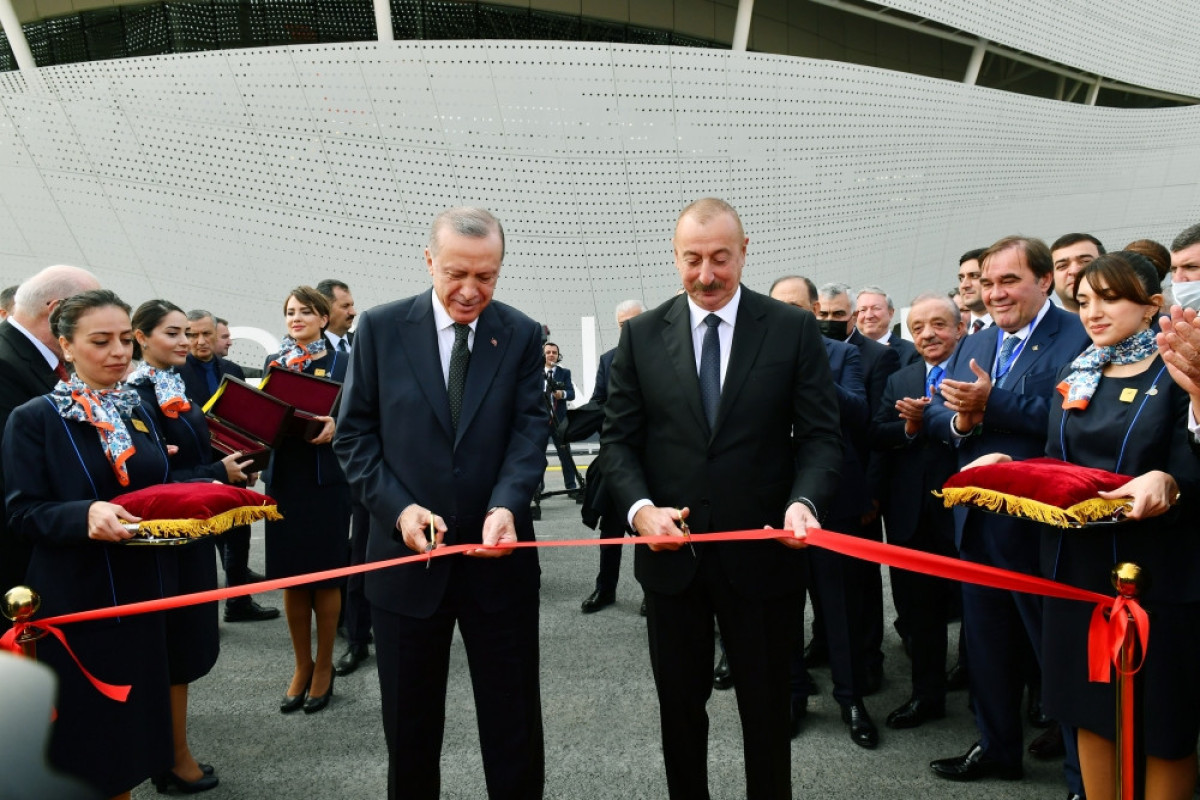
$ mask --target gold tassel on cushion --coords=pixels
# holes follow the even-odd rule
[[[1097,497],[1087,500],[1064,509],[1034,500],[980,487],[945,488],[933,494],[942,498],[946,507],[952,507],[957,505],[978,507],[991,511],[1063,528],[1077,527],[1092,522],[1109,519],[1120,509],[1128,505],[1127,500],[1109,500]]]
[[[243,506],[231,509],[206,519],[165,519],[145,520],[138,524],[138,533],[151,538],[196,538],[223,533],[233,527],[250,524],[260,519],[275,520],[284,519],[274,504],[262,506]]]

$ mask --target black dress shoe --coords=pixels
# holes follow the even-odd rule
[[[713,673],[713,685],[716,690],[727,690],[733,686],[733,676],[728,661],[727,655],[723,652]]]
[[[932,761],[929,768],[939,777],[951,780],[965,782],[987,777],[994,777],[1003,780],[1019,780],[1024,776],[1021,764],[1010,765],[991,760],[986,757],[981,744],[977,742],[962,756]]]
[[[311,686],[311,675],[309,680],[300,694],[293,696],[285,694],[280,704],[280,712],[284,714],[292,713],[299,710],[304,707],[308,691]]]
[[[340,676],[348,675],[354,672],[362,662],[368,658],[369,654],[369,650],[366,644],[357,645],[351,644],[343,655],[338,660],[335,665],[335,673]]]
[[[1069,791],[1067,796],[1067,800],[1087,800],[1084,796],[1080,794],[1075,792]]]
[[[227,604],[224,611],[224,621],[228,623],[262,621],[278,618],[280,614],[278,608],[262,606],[252,599],[245,602],[232,605]]]
[[[215,770],[212,765],[198,762],[198,766],[205,775],[215,775]]]
[[[908,729],[917,727],[928,721],[945,718],[945,703],[936,703],[918,698],[912,698],[909,702],[894,710],[887,716],[885,723],[889,728],[898,729]]]
[[[1047,728],[1055,722],[1045,713],[1039,697],[1031,696],[1029,702],[1027,709],[1027,717],[1029,724],[1035,727],[1043,729]]]
[[[1065,755],[1065,745],[1060,726],[1057,722],[1053,722],[1029,744],[1028,751],[1032,756],[1041,760],[1049,760],[1061,758]]]
[[[792,740],[797,738],[801,730],[804,721],[808,713],[808,709],[807,705],[808,699],[808,695],[792,695],[790,703],[790,732]]]
[[[198,779],[194,781],[187,781],[177,775],[173,771],[169,770],[153,777],[152,781],[158,793],[163,794],[174,788],[186,794],[198,793],[215,788],[219,783],[219,779],[213,774],[204,774]]]
[[[805,648],[803,653],[804,665],[810,668],[816,666],[820,666],[828,663],[828,652],[827,645],[823,642],[813,638]]]
[[[303,705],[304,714],[310,714],[319,712],[327,707],[334,693],[334,679],[337,675],[331,675],[329,688],[323,695],[317,696],[309,695]]]
[[[604,592],[598,589],[582,602],[581,609],[584,614],[589,614],[594,613],[606,607],[615,603],[615,594],[610,592]]]
[[[855,702],[841,707],[841,716],[843,721],[850,726],[850,737],[853,742],[863,748],[872,749],[878,745],[879,739],[878,731],[865,706],[860,702]]]
[[[968,689],[968,676],[966,667],[961,662],[957,662],[947,673],[946,680],[946,691],[956,691]]]

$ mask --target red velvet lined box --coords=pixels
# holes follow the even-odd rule
[[[211,445],[221,458],[239,451],[252,462],[250,470],[258,472],[267,468],[272,448],[276,446],[293,417],[293,409],[290,405],[267,394],[236,378],[224,375],[221,385],[204,408],[209,427]]]
[[[301,437],[308,440],[320,434],[323,423],[316,420],[316,416],[332,416],[340,395],[342,384],[329,379],[274,366],[269,369],[260,386],[262,391],[294,407],[293,419],[286,430],[287,434]]]

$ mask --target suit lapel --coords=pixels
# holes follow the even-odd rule
[[[51,391],[58,382],[57,373],[49,366],[39,350],[24,334],[11,325],[2,325],[0,331],[8,340],[15,354],[25,361],[28,366],[28,373],[36,377],[39,383],[43,385],[47,391]]]
[[[686,298],[681,296],[676,299],[673,306],[664,315],[664,327],[662,333],[664,351],[672,367],[685,404],[702,431],[707,431],[707,424],[701,403],[693,340],[690,322],[689,308]]]
[[[480,316],[476,328],[467,375],[456,445],[482,405],[484,397],[494,378],[511,339],[511,328],[503,324],[497,311],[489,305]]]
[[[744,385],[756,360],[766,333],[766,311],[756,296],[743,287],[734,332],[729,362],[722,388],[714,434],[719,430],[735,398]]]
[[[1016,391],[1022,379],[1038,362],[1045,352],[1051,348],[1055,337],[1059,330],[1060,319],[1053,305],[1042,320],[1031,333],[1005,381],[1005,388],[1011,391]]]
[[[404,348],[412,366],[416,380],[448,438],[452,433],[445,379],[442,372],[436,326],[432,312],[432,295],[429,291],[417,296],[406,318],[399,322],[402,342],[410,343]]]

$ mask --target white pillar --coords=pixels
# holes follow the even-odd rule
[[[10,0],[0,0],[0,27],[2,27],[19,68],[23,72],[31,72],[36,70],[36,64],[18,18]]]
[[[1095,81],[1095,82],[1090,85],[1085,103],[1090,106],[1095,106],[1098,98],[1099,91],[1101,87],[1102,79],[1098,76]]]
[[[581,320],[581,341],[582,351],[580,355],[580,373],[576,377],[574,382],[580,390],[576,396],[576,405],[582,405],[587,402],[595,388],[591,382],[597,373],[598,359],[596,351],[596,318],[592,316],[583,316]]]
[[[979,39],[976,43],[974,47],[962,82],[967,85],[976,85],[989,42],[983,39]]]
[[[377,37],[379,41],[394,41],[394,31],[389,0],[373,0],[374,11],[377,30]],[[8,0],[0,0],[0,2],[4,2]]]
[[[739,0],[734,34],[732,44],[732,50],[744,52],[747,48],[750,31],[754,0]]]

